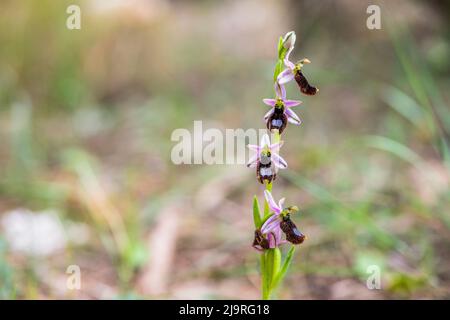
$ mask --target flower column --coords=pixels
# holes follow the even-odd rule
[[[299,230],[291,219],[291,215],[298,210],[297,206],[284,207],[284,197],[276,203],[272,195],[272,185],[277,175],[278,169],[287,169],[287,163],[279,154],[279,150],[283,143],[281,135],[287,126],[288,122],[297,125],[301,125],[301,120],[291,108],[299,105],[302,101],[290,100],[286,99],[286,91],[284,85],[291,81],[295,80],[303,94],[314,95],[319,91],[316,87],[310,85],[302,72],[303,65],[311,62],[307,59],[303,59],[294,64],[289,59],[295,44],[296,38],[295,32],[291,31],[279,39],[278,48],[278,59],[274,73],[274,86],[276,98],[272,99],[263,99],[264,103],[272,108],[264,116],[267,128],[272,135],[272,144],[267,134],[263,136],[259,145],[249,145],[248,147],[255,152],[247,166],[256,168],[257,181],[265,185],[265,197],[263,214],[261,214],[258,199],[254,196],[253,207],[253,214],[255,229],[253,247],[261,253],[260,263],[262,279],[261,283],[262,299],[270,299],[274,290],[278,287],[287,272],[293,256],[296,244],[302,243],[306,238]],[[291,247],[283,261],[279,246],[286,243],[291,243]]]

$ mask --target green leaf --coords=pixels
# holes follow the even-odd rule
[[[275,289],[281,282],[284,278],[291,263],[295,250],[295,246],[292,245],[287,254],[280,271],[277,274],[272,284],[272,289]]]
[[[256,229],[260,228],[262,224],[261,217],[261,216],[258,199],[257,198],[255,194],[253,201],[253,216],[254,224]]]
[[[384,99],[387,104],[418,128],[422,128],[424,124],[428,124],[429,128],[433,133],[435,130],[433,120],[427,112],[411,97],[402,91],[394,87],[391,87],[386,90],[386,93]]]
[[[263,275],[264,283],[263,285],[265,290],[263,291],[265,292],[264,296],[266,299],[270,299],[274,281],[280,269],[281,261],[281,253],[278,247],[273,249],[266,250],[264,254],[266,258],[265,259],[265,266]]]
[[[281,252],[279,248],[277,247],[273,249],[272,274],[270,286],[271,290],[275,287],[275,283],[277,276],[280,271],[281,265]]]
[[[284,37],[280,36],[278,44],[278,55],[279,59],[280,57],[283,53],[283,52],[285,49],[283,43],[283,38]]]
[[[272,277],[273,271],[273,260],[274,252],[273,254],[274,249],[269,249],[265,251],[266,260],[265,258],[265,275],[266,283],[270,289]]]
[[[283,64],[282,60],[278,60],[277,65],[276,63],[274,71],[274,75],[273,79],[275,83],[276,81],[276,80],[279,74],[282,72]]]

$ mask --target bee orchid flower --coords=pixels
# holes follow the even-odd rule
[[[286,54],[284,59],[284,63],[287,68],[279,74],[277,78],[277,81],[281,87],[283,85],[295,79],[302,93],[308,95],[314,95],[320,90],[315,87],[310,85],[306,78],[303,74],[301,70],[304,65],[311,63],[309,59],[305,58],[301,60],[295,64],[288,59],[293,48],[290,48]]]
[[[290,218],[290,214],[291,214],[299,210],[297,206],[290,206],[284,209],[285,198],[280,199],[277,205],[272,195],[267,189],[264,192],[266,200],[270,209],[273,213],[264,223],[261,228],[262,235],[267,235],[269,241],[269,245],[275,245],[272,248],[288,241],[294,244],[300,244],[307,238],[297,228]],[[282,230],[286,235],[286,240],[281,239]]]
[[[265,181],[270,182],[276,178],[276,173],[277,169],[283,169],[287,168],[287,163],[279,154],[279,150],[283,143],[282,141],[278,143],[271,144],[268,134],[266,134],[261,137],[260,145],[248,145],[248,148],[253,151],[255,151],[255,153],[250,159],[247,165],[249,167],[256,167],[257,176],[258,180],[262,183]]]
[[[282,240],[282,231],[280,226],[280,222],[279,215],[281,214],[284,201],[284,198],[279,201],[279,204],[276,204],[270,192],[266,190],[265,193],[266,199],[273,214],[268,218],[261,228],[255,231],[255,239],[253,245],[253,247],[259,251],[263,251],[265,249],[272,249],[279,246],[287,241]]]
[[[296,125],[301,125],[301,120],[295,112],[291,110],[292,107],[300,105],[303,102],[296,100],[290,100],[286,99],[286,92],[284,86],[276,82],[275,86],[275,90],[277,94],[277,99],[263,99],[264,103],[272,107],[266,114],[264,117],[268,130],[278,129],[280,134],[283,132],[286,127],[288,122],[292,123]]]

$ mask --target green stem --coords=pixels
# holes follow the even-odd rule
[[[263,221],[265,221],[268,217],[270,214],[270,210],[268,202],[265,199],[264,202],[264,214]],[[267,191],[271,192],[272,190],[272,184],[271,182],[269,183],[266,182],[265,185]]]
[[[261,256],[262,297],[263,300],[269,300],[272,295],[272,291],[276,282],[276,278],[280,270],[281,260],[281,253],[279,248],[273,248],[265,251]],[[273,143],[280,143],[280,135],[278,130],[272,130],[273,138]],[[269,206],[267,201],[265,199],[264,206],[264,221],[270,215],[270,211]],[[271,182],[265,184],[266,190],[272,192],[273,183]]]
[[[279,143],[281,139],[281,136],[278,129],[273,129],[272,131],[273,137],[273,141],[274,139],[273,143]]]
[[[260,256],[261,277],[261,285],[262,299],[264,300],[268,300],[267,297],[267,290],[265,272],[265,252],[263,252]]]
[[[281,266],[281,252],[279,248],[267,249],[261,256],[262,282],[262,299],[267,300],[271,299],[274,288],[275,289],[278,282],[278,277],[280,272]]]
[[[270,300],[272,295],[272,282],[274,271],[274,250],[276,249],[268,249],[266,255],[266,281],[268,289],[267,298],[267,300]]]

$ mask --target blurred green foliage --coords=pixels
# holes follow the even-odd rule
[[[313,62],[305,69],[311,82],[321,89],[317,98],[301,97],[304,103],[298,110],[304,125],[287,128],[284,151],[291,169],[281,173],[274,197],[282,195],[300,207],[302,213],[292,218],[309,239],[297,251],[280,298],[342,298],[339,282],[349,280],[353,298],[413,298],[450,297],[449,246],[450,109],[449,104],[450,70],[449,21],[437,2],[399,2],[383,5],[383,30],[365,30],[365,1],[351,4],[307,1],[227,2],[222,4],[201,2],[144,1],[131,5],[106,5],[100,1],[5,1],[0,3],[0,219],[18,206],[32,210],[56,209],[63,221],[84,223],[92,233],[89,241],[44,261],[7,250],[6,240],[0,242],[0,298],[66,297],[38,276],[41,269],[63,272],[69,263],[80,263],[87,271],[83,298],[98,298],[103,290],[108,297],[131,298],[161,296],[140,288],[139,278],[154,260],[147,237],[158,227],[156,220],[172,202],[185,201],[165,297],[178,297],[195,280],[211,290],[199,297],[220,298],[258,298],[258,285],[253,282],[258,258],[251,249],[253,231],[251,209],[253,193],[263,200],[250,169],[241,174],[236,167],[175,166],[170,162],[171,132],[180,127],[191,129],[194,120],[202,120],[213,128],[263,128],[262,115],[266,112],[260,99],[274,95],[271,83],[279,36],[292,29],[297,33],[296,59],[307,57]],[[65,29],[66,6],[75,2],[82,7],[82,30],[72,31]],[[381,266],[383,291],[374,293],[365,289],[366,268],[373,264]],[[220,283],[233,283],[238,278],[240,287],[221,291]],[[299,97],[295,86],[289,86],[288,97]]]

